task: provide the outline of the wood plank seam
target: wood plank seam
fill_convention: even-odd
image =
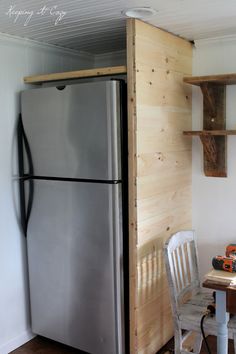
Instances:
[[[129,163],[129,251],[130,291],[130,354],[136,354],[138,346],[137,341],[137,218],[136,195],[136,173],[137,169],[136,162],[136,91],[134,71],[135,71],[135,22],[132,18],[127,21],[127,71],[128,93],[128,155]]]

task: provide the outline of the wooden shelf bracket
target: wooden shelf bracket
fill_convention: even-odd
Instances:
[[[217,114],[215,98],[214,89],[211,84],[206,82],[207,83],[204,83],[200,84],[200,87],[203,94],[203,96],[205,100],[205,108],[207,111],[210,117],[214,118]]]
[[[210,164],[216,167],[217,157],[217,147],[216,142],[214,136],[210,135],[199,135],[200,139],[203,145],[204,154],[209,165]]]

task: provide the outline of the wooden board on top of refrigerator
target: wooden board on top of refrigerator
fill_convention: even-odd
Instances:
[[[46,74],[42,74],[31,76],[24,77],[24,82],[27,84],[42,84],[48,82],[64,81],[65,80],[80,79],[96,77],[100,77],[114,75],[126,74],[126,66],[116,66],[112,67],[108,67],[98,68],[79,70],[66,72],[54,73]]]

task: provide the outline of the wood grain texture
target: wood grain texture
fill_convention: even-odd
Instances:
[[[191,87],[183,83],[183,75],[191,75],[192,59],[192,49],[191,44],[184,40],[138,20],[129,19],[128,24],[127,38],[128,60],[127,69],[129,93],[129,127],[134,130],[129,132],[129,152],[130,196],[130,217],[131,317],[131,353],[148,354],[154,354],[172,337],[173,333],[172,319],[165,268],[163,261],[163,245],[165,241],[171,234],[180,230],[191,228],[191,140],[183,136],[183,130],[191,130]]]
[[[58,73],[47,74],[41,75],[36,75],[32,76],[24,77],[24,82],[27,84],[41,84],[47,82],[66,80],[94,77],[100,76],[104,76],[122,74],[126,74],[127,70],[126,66],[118,66],[114,67],[109,67],[90,69],[74,71]]]
[[[184,77],[183,79],[185,83],[189,83],[190,84],[199,86],[203,83],[211,83],[217,85],[235,85],[236,83],[236,74],[234,73],[230,73],[228,74],[217,75],[201,76],[196,76]]]
[[[203,144],[204,156],[204,171],[206,176],[223,177],[227,177],[227,135],[235,135],[234,131],[226,131],[226,85],[236,85],[236,74],[227,74],[225,75],[218,75],[195,77],[185,77],[183,81],[190,84],[200,86],[203,94],[203,129],[209,131],[217,131],[222,130],[222,133],[212,134],[214,137],[207,136],[205,132],[204,134],[198,134]],[[190,135],[190,132],[185,132],[185,135]],[[191,134],[196,135],[196,132]]]
[[[184,135],[193,136],[207,135],[218,136],[216,135],[221,136],[232,135],[236,135],[236,130],[204,130],[200,131],[184,131],[183,133]]]
[[[205,93],[203,96],[203,130],[226,130],[226,85],[213,85],[208,83],[210,90],[211,94],[214,98],[215,106],[215,115],[211,117],[211,108],[209,111],[209,101]],[[227,135],[223,136],[215,136],[213,139],[216,151],[214,159],[209,158],[206,148],[204,148],[204,171],[206,176],[225,177],[227,176]]]
[[[128,98],[128,167],[129,181],[128,185],[129,191],[129,268],[130,290],[130,354],[136,354],[138,346],[137,341],[137,313],[136,309],[137,305],[137,250],[137,214],[136,201],[137,197],[136,184],[137,167],[136,154],[136,127],[137,123],[136,116],[136,87],[135,64],[135,22],[132,20],[127,20],[127,76]]]

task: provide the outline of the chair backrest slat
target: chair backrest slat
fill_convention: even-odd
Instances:
[[[189,269],[190,277],[190,281],[191,283],[194,277],[194,267],[193,263],[192,248],[192,244],[193,243],[189,242],[187,244],[187,252],[189,263]]]
[[[179,272],[180,288],[180,292],[184,287],[184,277],[181,259],[182,258],[180,252],[180,248],[179,246],[176,250],[176,254],[178,267]]]
[[[173,269],[174,273],[173,274],[175,279],[176,285],[177,292],[178,291],[180,291],[179,277],[177,265],[176,255],[175,251],[173,251],[171,257],[173,261],[174,268]]]
[[[185,284],[186,288],[189,284],[189,281],[187,268],[186,255],[186,249],[185,244],[182,244],[180,247],[182,255],[183,269]]]

